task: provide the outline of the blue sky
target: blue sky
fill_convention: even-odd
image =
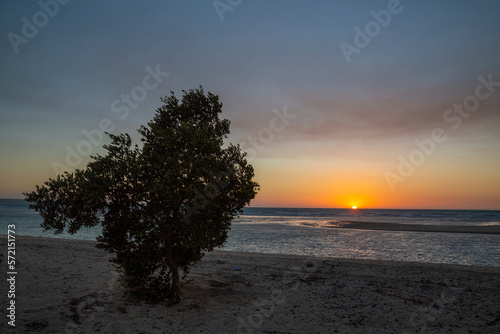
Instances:
[[[415,148],[414,140],[427,138],[435,127],[450,127],[443,120],[443,112],[475,92],[479,75],[500,81],[499,1],[400,1],[398,14],[392,14],[390,22],[347,62],[339,46],[343,42],[354,45],[355,27],[362,29],[374,18],[370,11],[387,10],[390,1],[244,1],[219,16],[212,1],[74,1],[58,5],[58,12],[39,28],[37,34],[15,49],[9,39],[9,32],[23,37],[23,17],[31,23],[43,9],[37,1],[0,1],[0,73],[0,197],[21,197],[21,193],[55,175],[53,161],[65,164],[68,146],[74,149],[85,137],[81,131],[96,129],[102,119],[110,119],[116,132],[132,132],[151,119],[163,95],[203,85],[204,89],[219,95],[224,105],[224,117],[232,121],[232,142],[244,143],[268,126],[276,108],[297,116],[259,150],[253,162],[263,190],[255,202],[260,205],[299,206],[339,206],[341,194],[360,187],[357,182],[343,184],[354,172],[373,190],[362,195],[363,189],[356,190],[360,197],[380,196],[385,199],[371,205],[398,207],[414,202],[416,206],[451,207],[474,207],[500,208],[500,178],[497,171],[500,166],[500,90],[491,94],[457,131],[448,131],[448,137],[414,174],[390,192],[384,172],[397,170],[399,155],[408,156]],[[122,119],[112,109],[112,102],[142,85],[148,67],[170,73]],[[314,174],[329,180],[327,190],[322,191]],[[282,192],[308,194],[305,199],[284,196]],[[457,187],[452,193],[436,191],[450,186]],[[296,189],[289,185],[294,180],[305,180]],[[430,202],[425,202],[425,192],[437,196]],[[84,167],[89,156],[83,156],[78,168]],[[43,1],[53,11],[55,0]],[[91,154],[101,152],[100,145],[94,145]],[[471,192],[471,174],[478,190]],[[222,0],[226,4],[239,2]]]

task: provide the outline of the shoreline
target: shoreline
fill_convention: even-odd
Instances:
[[[468,226],[452,225],[446,226],[415,224],[382,223],[358,222],[351,222],[348,221],[344,222],[327,222],[320,227],[330,228],[347,229],[376,230],[411,232],[420,232],[443,233],[460,233],[483,234],[493,234],[497,235],[500,234],[500,225]]]
[[[500,332],[500,267],[491,267],[354,259],[217,251],[208,254],[192,268],[183,286],[181,303],[170,307],[162,303],[151,305],[128,298],[118,283],[107,253],[94,247],[95,241],[56,238],[16,236],[17,283],[16,288],[17,321],[15,330],[2,321],[0,328],[1,333],[28,332],[100,332],[104,333],[125,332],[129,333],[160,332],[197,333],[202,331],[216,333],[323,333],[327,332],[354,333],[376,332],[393,333],[426,331],[431,332],[453,332],[459,328],[484,333]],[[1,251],[5,258],[6,238],[4,234],[0,238]],[[7,306],[6,294],[1,294],[0,303]],[[6,273],[6,261],[0,267]]]
[[[486,266],[462,264],[439,263],[429,262],[405,261],[375,259],[353,258],[348,258],[328,256],[305,255],[278,253],[272,253],[250,252],[218,249],[205,254],[205,256],[213,254],[223,256],[225,255],[239,257],[237,256],[248,257],[267,257],[288,260],[300,260],[305,261],[309,260],[324,261],[330,260],[345,263],[355,264],[380,265],[388,265],[403,266],[407,265],[422,266],[428,266],[432,268],[439,268],[450,267],[451,269],[472,270],[477,269],[480,271],[483,269],[491,269],[500,273],[500,266]],[[86,246],[91,246],[95,248],[96,241],[92,240],[75,239],[52,237],[17,235],[16,240],[24,239],[43,242],[44,241],[52,240],[77,244],[80,243]],[[7,234],[0,234],[0,243],[6,242]],[[104,250],[95,249],[99,252],[108,255]],[[0,253],[2,253],[1,248]]]
[[[298,259],[336,260],[342,262],[346,262],[375,264],[378,263],[388,265],[392,264],[405,265],[439,266],[441,267],[445,266],[469,268],[496,268],[500,269],[500,265],[488,265],[466,264],[455,263],[433,262],[407,261],[403,261],[386,259],[342,257],[315,255],[276,253],[253,252],[219,249],[217,249],[207,254],[227,254],[233,256],[259,256],[282,257],[288,259]],[[52,234],[49,236],[38,236],[16,235],[16,240],[23,239],[38,241],[49,240],[59,240],[63,242],[75,243],[76,244],[80,243],[89,245],[95,247],[96,241],[83,239],[59,237]],[[0,233],[0,243],[6,242],[7,234]],[[6,252],[0,249],[0,253],[4,253],[4,261],[5,259]],[[343,229],[341,226],[339,229]]]

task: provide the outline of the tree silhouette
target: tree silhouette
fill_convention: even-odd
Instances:
[[[129,134],[109,135],[112,143],[104,146],[107,155],[95,155],[85,169],[63,174],[36,187],[35,191],[24,194],[32,209],[38,210],[44,220],[41,227],[61,234],[66,229],[71,235],[83,227],[90,227],[102,224],[102,235],[97,238],[97,246],[114,254],[112,259],[126,284],[134,294],[152,302],[165,299],[175,304],[180,301],[180,272],[186,275],[190,266],[201,259],[205,253],[223,245],[226,240],[232,219],[254,198],[259,187],[253,180],[254,174],[253,167],[246,162],[245,155],[238,145],[223,144],[229,133],[230,121],[217,116],[223,110],[218,96],[200,89],[184,91],[180,102],[171,91],[171,96],[162,98],[163,105],[158,109],[152,121],[138,130],[141,136],[142,146],[133,145]]]

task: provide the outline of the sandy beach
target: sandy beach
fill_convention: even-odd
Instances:
[[[183,288],[182,303],[171,307],[164,304],[150,305],[127,298],[118,283],[106,253],[93,247],[95,242],[18,236],[16,240],[16,329],[7,324],[8,286],[4,282],[0,299],[3,312],[0,333],[304,333],[500,333],[500,268],[309,257],[219,251],[206,255],[202,261],[192,269]],[[6,256],[6,238],[4,234],[0,237],[1,251]],[[8,270],[4,260],[1,265],[4,278]]]

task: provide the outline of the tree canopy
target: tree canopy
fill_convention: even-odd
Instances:
[[[67,231],[73,234],[83,227],[90,227],[102,224],[102,235],[97,238],[97,246],[114,254],[113,261],[131,291],[145,299],[154,302],[165,299],[173,303],[180,301],[180,272],[186,275],[190,266],[201,259],[203,254],[223,245],[227,238],[232,219],[254,198],[259,188],[258,184],[253,181],[254,171],[238,145],[223,143],[229,134],[230,120],[218,118],[223,108],[217,96],[200,88],[195,90],[184,91],[180,102],[173,93],[162,98],[163,105],[158,108],[152,121],[138,130],[141,136],[142,145],[133,144],[129,134],[110,135],[111,144],[103,146],[107,154],[94,156],[85,168],[50,179],[30,193],[25,193],[26,200],[33,203],[29,206],[38,211],[43,218],[43,227],[56,233]]]

